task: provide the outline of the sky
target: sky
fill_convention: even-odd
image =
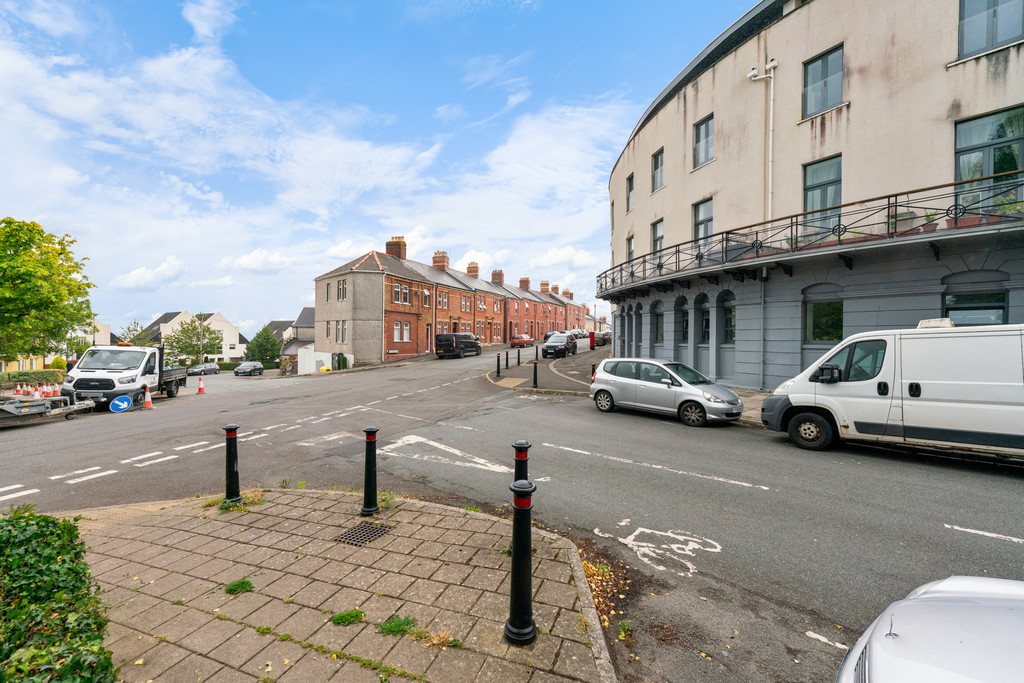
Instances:
[[[513,285],[522,277],[559,284],[601,316],[611,310],[594,296],[596,276],[610,266],[608,176],[645,108],[704,47],[754,5],[752,0],[710,3],[691,0],[358,0],[0,0],[0,213],[76,239],[75,256],[86,260],[93,311],[116,332],[135,320],[145,325],[167,311],[221,312],[249,337],[270,320],[292,320],[313,301],[313,279],[373,249],[383,251],[391,236],[405,236],[409,258],[430,264],[435,250],[445,251],[458,271],[474,260],[485,280],[498,268]]]

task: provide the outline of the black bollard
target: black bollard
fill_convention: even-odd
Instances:
[[[499,351],[496,355],[496,367],[497,377],[501,377],[501,355]]]
[[[538,375],[537,365],[537,361],[533,361],[533,388],[538,388],[537,373]]]
[[[513,494],[513,524],[511,548],[510,601],[509,617],[504,628],[505,637],[512,646],[524,646],[533,642],[537,634],[537,627],[533,617],[532,601],[531,498],[537,486],[527,480],[517,480],[509,487]]]
[[[231,503],[237,503],[241,501],[238,469],[237,436],[238,425],[234,424],[230,424],[223,427],[226,433],[226,486],[225,501]]]
[[[509,367],[509,352],[510,351],[506,350],[505,355],[505,368],[508,369]]]
[[[535,345],[535,360],[539,360],[539,347],[536,347]]]
[[[521,365],[521,349],[517,348],[517,367]]]
[[[362,430],[366,435],[364,485],[364,504],[360,512],[361,516],[371,516],[379,512],[377,501],[376,462],[376,439],[377,427],[367,427]]]
[[[518,440],[512,443],[515,450],[514,481],[524,480],[528,480],[528,452],[532,444],[524,440]]]

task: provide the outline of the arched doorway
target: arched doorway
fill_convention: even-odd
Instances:
[[[690,312],[686,296],[680,296],[675,300],[674,307],[673,335],[674,341],[673,359],[679,361],[686,363],[692,363],[689,352],[690,346],[690,341],[689,337],[690,333],[689,316]]]

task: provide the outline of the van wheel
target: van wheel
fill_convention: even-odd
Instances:
[[[464,358],[465,356],[465,352],[464,348],[460,348],[458,352],[458,357],[460,358]]]
[[[614,400],[610,393],[602,390],[596,393],[594,398],[596,407],[603,412],[610,412],[614,410]]]
[[[145,390],[137,393],[132,397],[132,401],[135,406],[140,407],[144,405],[145,399]]]
[[[800,413],[790,420],[788,427],[788,434],[791,440],[799,447],[810,450],[821,451],[830,447],[834,438],[834,429],[828,419],[816,413]]]
[[[678,412],[679,418],[685,425],[693,427],[702,427],[707,423],[706,412],[704,408],[699,403],[693,402],[687,402],[680,406]]]
[[[167,387],[165,391],[167,397],[172,398],[176,397],[178,393],[178,382],[175,380],[170,383]]]

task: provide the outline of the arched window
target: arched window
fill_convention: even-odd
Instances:
[[[707,345],[710,341],[710,316],[708,295],[704,294],[700,294],[695,300],[695,306],[697,313],[697,321],[698,327],[697,331],[698,337],[698,343]]]
[[[661,301],[653,303],[651,307],[651,341],[653,344],[664,343],[664,314]]]
[[[674,328],[676,344],[688,344],[689,340],[689,315],[688,302],[685,296],[681,296],[676,299],[674,306]]]
[[[728,290],[719,294],[717,302],[717,306],[719,310],[719,343],[724,344],[734,344],[736,337],[736,319],[735,296],[733,292]]]
[[[841,289],[838,285],[827,283],[820,283],[808,287],[803,290],[804,302],[804,342],[835,342],[843,339],[843,302],[841,298]]]

